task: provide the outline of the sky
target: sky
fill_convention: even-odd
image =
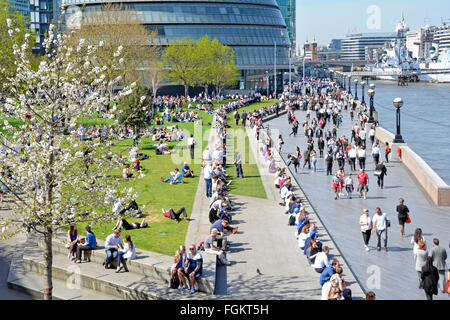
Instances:
[[[450,0],[296,0],[296,26],[297,46],[302,46],[307,38],[310,42],[315,37],[319,45],[327,45],[334,38],[344,38],[350,30],[358,33],[377,32],[393,32],[403,12],[407,26],[412,30],[424,25],[440,25],[442,20],[450,23]]]

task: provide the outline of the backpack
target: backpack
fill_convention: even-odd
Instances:
[[[295,217],[294,215],[290,215],[289,218],[288,224],[292,226],[293,225],[295,225]]]
[[[172,289],[176,289],[178,288],[180,283],[179,280],[178,276],[174,276],[171,280],[170,283],[170,288]]]

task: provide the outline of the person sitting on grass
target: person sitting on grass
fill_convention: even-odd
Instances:
[[[184,183],[182,180],[183,176],[181,172],[180,172],[178,168],[175,168],[174,172],[170,172],[171,176],[165,179],[162,177],[159,179],[163,182],[167,182],[170,181],[170,184],[180,184]]]
[[[188,162],[184,162],[184,164],[182,168],[181,167],[181,171],[183,175],[183,177],[194,177],[194,173],[190,168],[187,163]]]
[[[133,171],[138,171],[143,170],[145,169],[141,166],[140,161],[138,158],[134,161],[133,166]]]
[[[129,170],[130,166],[127,164],[126,164],[122,172],[122,177],[126,179],[132,178],[133,174],[134,173],[130,173]]]
[[[157,155],[167,154],[171,154],[171,151],[169,151],[169,147],[165,144],[161,144],[163,143],[160,141],[159,142],[155,148],[155,151]]]
[[[163,207],[162,210],[164,216],[168,217],[171,219],[176,221],[176,223],[179,223],[180,221],[179,217],[180,217],[182,213],[184,217],[184,220],[189,221],[191,220],[187,218],[187,213],[184,207],[180,207],[182,208],[176,212],[171,208],[167,212]]]
[[[119,218],[116,223],[115,227],[112,229],[114,230],[118,229],[119,231],[122,227],[126,230],[137,229],[149,227],[147,222],[145,222],[145,218],[140,222],[142,223],[134,222],[130,224],[125,219],[121,218]]]

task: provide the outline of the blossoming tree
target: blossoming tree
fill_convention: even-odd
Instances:
[[[12,125],[12,121],[4,121],[0,144],[0,160],[3,166],[0,184],[11,200],[6,204],[12,215],[0,221],[1,237],[7,237],[28,230],[41,236],[45,243],[43,251],[45,261],[44,284],[44,299],[52,299],[52,239],[56,232],[72,223],[84,222],[89,223],[111,222],[114,218],[111,208],[112,201],[120,200],[123,204],[137,198],[132,189],[120,189],[120,178],[113,175],[111,171],[121,165],[120,158],[111,151],[112,141],[84,140],[70,133],[80,117],[86,118],[93,117],[97,109],[105,110],[110,118],[115,117],[116,108],[101,108],[107,105],[113,105],[121,98],[132,93],[135,83],[127,84],[119,76],[113,80],[105,81],[106,67],[96,66],[89,61],[95,61],[96,53],[102,45],[101,41],[95,45],[88,44],[81,38],[76,45],[71,45],[73,33],[57,34],[51,24],[44,46],[45,53],[37,69],[33,68],[27,56],[28,33],[23,43],[14,43],[13,50],[15,73],[4,82],[2,90],[9,93],[6,105],[9,115],[18,125]],[[111,53],[110,68],[121,68],[124,62],[122,45]],[[8,32],[12,39],[17,39],[11,21],[8,19]],[[110,88],[119,84],[124,88],[111,95]]]

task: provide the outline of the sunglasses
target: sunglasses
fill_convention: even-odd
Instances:
[[[188,250],[192,250],[190,251],[195,250],[195,248],[191,248]]]

